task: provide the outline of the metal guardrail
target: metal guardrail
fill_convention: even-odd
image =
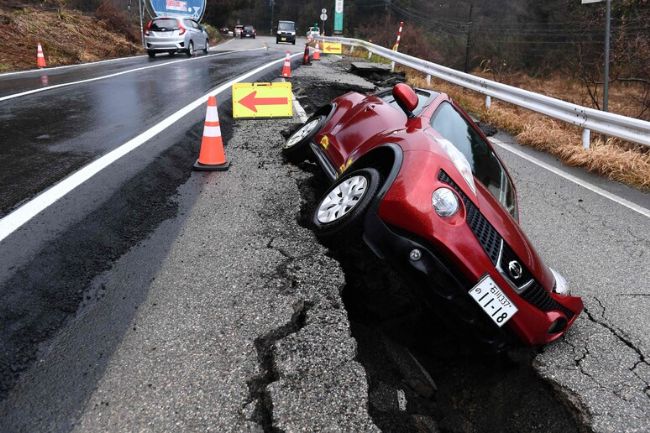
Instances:
[[[364,41],[358,39],[338,37],[317,37],[320,41],[331,42],[338,42],[348,46],[361,48],[397,63],[411,68],[432,76],[486,95],[486,104],[489,104],[489,98],[495,98],[571,124],[583,128],[583,146],[589,149],[590,131],[596,131],[606,135],[615,137],[650,147],[650,122],[581,106],[554,98],[493,81],[462,72]]]

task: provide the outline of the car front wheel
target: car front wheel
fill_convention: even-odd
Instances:
[[[206,38],[205,44],[204,51],[203,49],[204,54],[208,54],[209,50],[209,42]]]
[[[147,53],[150,58],[154,58],[156,55],[155,51],[151,50],[148,50]]]
[[[312,224],[317,235],[327,237],[338,235],[344,235],[350,237],[354,237],[360,234],[363,222],[363,218],[378,190],[380,182],[380,174],[375,168],[362,168],[339,178],[324,195],[316,207],[312,219]]]
[[[292,134],[286,141],[282,149],[282,154],[290,161],[294,163],[299,163],[305,160],[310,153],[309,144],[312,139],[321,128],[325,122],[325,115],[320,115],[310,119],[301,127]]]
[[[188,48],[186,52],[186,53],[188,57],[192,57],[194,54],[194,45],[192,41],[190,41],[189,44]]]

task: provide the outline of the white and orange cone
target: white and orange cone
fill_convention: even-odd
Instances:
[[[46,63],[44,55],[41,44],[39,43],[38,42],[37,51],[37,66],[38,68],[42,68],[46,67]]]
[[[286,55],[283,66],[282,71],[282,77],[288,78],[291,77],[290,55],[290,52],[286,50]]]
[[[315,61],[320,60],[320,50],[319,43],[320,42],[316,41],[315,50],[311,59]]]
[[[194,170],[203,171],[224,171],[228,169],[231,163],[226,159],[219,121],[217,105],[217,100],[215,96],[209,96],[203,134],[199,156],[193,167]]]

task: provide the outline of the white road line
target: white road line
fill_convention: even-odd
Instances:
[[[87,66],[92,66],[101,64],[121,61],[140,58],[147,57],[146,55],[141,55],[137,56],[133,56],[111,59],[85,63],[43,68],[41,69],[34,69],[4,73],[0,74],[0,79],[5,77],[25,74],[32,73],[46,73],[50,71],[65,69],[86,67]]]
[[[145,55],[139,55],[137,56],[132,56],[110,59],[91,62],[76,64],[58,66],[39,69],[32,69],[20,71],[10,72],[0,74],[0,79],[11,76],[33,73],[46,73],[50,71],[75,68],[81,68],[89,66],[93,66],[101,64],[148,57]],[[209,48],[209,51],[216,51],[220,47],[232,41],[230,40]]]
[[[176,60],[132,69],[98,77],[55,85],[35,89],[15,94],[0,97],[0,102],[7,100],[55,89],[65,87],[97,81],[115,77],[131,73],[160,67],[183,62],[196,61],[209,58],[234,53],[232,52],[226,52],[224,53],[210,54],[191,58],[186,60]],[[261,50],[264,48],[255,48],[257,49],[241,50],[237,51],[254,51]]]
[[[295,96],[296,95],[292,93],[293,105],[296,112],[301,122],[305,123],[308,119],[308,117],[304,109]]]
[[[540,167],[545,169],[590,191],[617,203],[646,217],[650,217],[650,210],[609,192],[562,170],[544,162],[516,148],[497,139],[491,138],[491,142],[508,151]]]
[[[284,57],[267,63],[220,86],[192,102],[154,126],[115,149],[72,174],[26,203],[0,220],[0,242],[48,207],[91,178],[105,168],[163,131],[206,102],[209,96],[219,94],[230,88],[235,83],[241,81],[284,61]],[[299,53],[291,57],[297,57]]]

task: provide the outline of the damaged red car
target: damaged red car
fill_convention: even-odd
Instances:
[[[516,343],[542,345],[554,341],[565,333],[583,309],[582,299],[571,295],[565,279],[542,261],[519,225],[516,191],[509,173],[484,134],[465,112],[445,94],[398,84],[390,91],[369,95],[351,92],[339,97],[320,109],[287,139],[282,151],[289,160],[297,162],[310,158],[318,163],[333,183],[317,204],[312,220],[314,231],[322,236],[361,234],[364,241],[379,258],[389,262],[411,281],[415,281],[437,314],[468,330],[498,350]]]

